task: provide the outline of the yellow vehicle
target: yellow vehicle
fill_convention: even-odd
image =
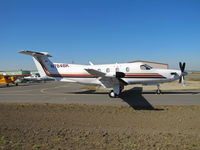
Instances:
[[[10,83],[15,84],[17,86],[19,85],[17,84],[19,83],[15,82],[18,78],[22,78],[26,76],[31,76],[29,75],[0,75],[0,84],[6,84],[8,87]]]

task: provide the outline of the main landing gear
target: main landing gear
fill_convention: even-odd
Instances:
[[[109,97],[112,98],[117,98],[119,96],[122,91],[124,87],[122,86],[118,87],[112,88],[114,89],[109,92]],[[161,89],[160,91],[160,86],[161,85],[157,84],[157,89],[155,94],[157,95],[161,95],[162,93]]]
[[[124,88],[124,86],[119,86],[121,87],[112,88],[114,89],[109,92],[109,97],[112,98],[117,98],[120,94]]]
[[[13,82],[11,82],[17,86],[20,84]],[[11,84],[7,83],[6,86],[9,87],[10,85]]]
[[[157,86],[156,95],[161,95],[162,93],[162,91],[160,89],[160,85],[158,83]]]
[[[119,95],[115,93],[114,92],[112,89],[109,93],[109,97],[111,98],[115,98]]]

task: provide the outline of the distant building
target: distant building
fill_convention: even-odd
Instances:
[[[139,60],[135,60],[137,61],[133,61],[129,63],[139,62],[144,63],[153,67],[154,68],[167,69],[168,69],[168,64],[156,62],[145,61]]]
[[[0,71],[0,75],[25,75],[30,74],[30,71],[25,70],[21,70],[19,71]]]
[[[31,75],[35,76],[39,76],[40,78],[40,73],[39,75],[38,71],[37,71],[33,70],[35,71],[31,71]]]

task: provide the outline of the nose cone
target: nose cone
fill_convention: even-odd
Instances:
[[[182,74],[180,70],[176,70],[176,74],[177,72],[178,76],[182,76],[180,75]]]
[[[182,72],[179,70],[177,70],[176,73],[180,76],[184,76],[188,75],[188,72]]]

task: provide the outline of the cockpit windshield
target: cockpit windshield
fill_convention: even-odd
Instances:
[[[151,70],[152,68],[152,67],[146,64],[140,66],[141,70]]]

